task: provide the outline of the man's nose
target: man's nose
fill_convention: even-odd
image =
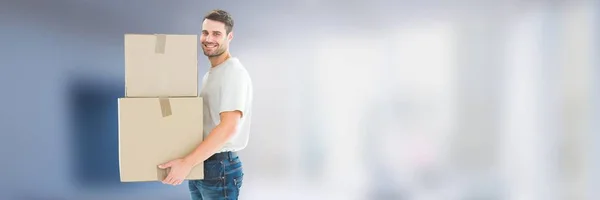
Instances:
[[[207,42],[211,42],[212,40],[212,36],[211,35],[207,35],[205,38],[206,43]]]

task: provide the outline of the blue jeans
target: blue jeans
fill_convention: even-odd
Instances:
[[[204,179],[200,180],[188,180],[192,200],[237,200],[239,195],[243,180],[243,174],[242,162],[236,154],[231,152],[226,152],[222,153],[218,153],[212,156],[204,162]]]

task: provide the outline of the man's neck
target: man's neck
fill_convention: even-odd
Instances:
[[[211,62],[211,67],[215,67],[219,65],[224,62],[231,57],[230,53],[228,51],[216,57],[209,57],[209,61]]]

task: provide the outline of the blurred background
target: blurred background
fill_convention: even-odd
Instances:
[[[596,186],[600,183],[600,134],[600,70],[598,66],[600,3],[595,1],[494,0],[476,1],[406,0],[398,1],[376,0],[365,1],[315,0],[281,1],[103,0],[9,0],[0,2],[0,87],[1,97],[0,144],[0,200],[139,199],[189,199],[187,184],[175,187],[154,183],[120,183],[118,169],[117,98],[124,96],[124,68],[123,33],[200,34],[203,14],[218,7],[232,12],[235,22],[231,53],[239,58],[252,74],[255,90],[255,110],[250,144],[241,154],[246,174],[241,199],[256,200],[319,200],[323,199],[368,200],[585,200],[600,199]],[[208,69],[208,59],[199,54],[199,72],[202,76]]]

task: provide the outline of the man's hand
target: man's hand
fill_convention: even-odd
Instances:
[[[170,171],[168,175],[162,182],[164,184],[178,185],[182,183],[184,180],[189,174],[193,166],[192,164],[187,162],[183,159],[176,159],[163,164],[162,164],[158,166],[159,168],[164,169],[170,168]]]

